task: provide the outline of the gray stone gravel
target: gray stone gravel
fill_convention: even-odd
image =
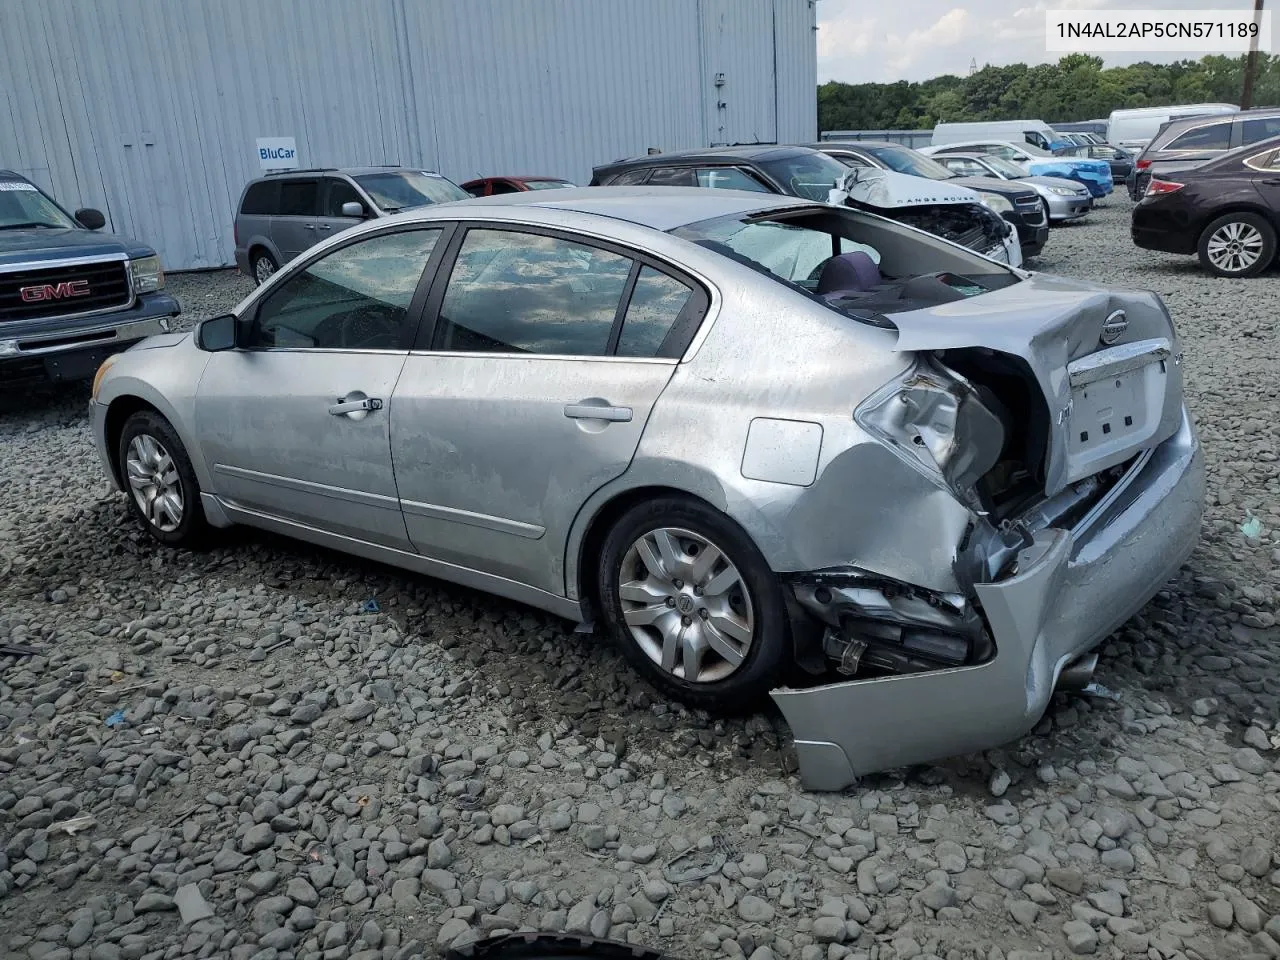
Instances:
[[[1203,543],[1185,570],[1104,646],[1098,678],[1117,699],[1059,696],[1035,732],[995,752],[870,778],[839,797],[801,793],[781,722],[771,715],[721,721],[663,702],[601,644],[540,612],[276,538],[238,531],[204,554],[158,549],[135,530],[119,497],[108,493],[86,428],[84,387],[0,397],[0,640],[39,646],[39,656],[0,658],[0,956],[33,960],[409,958],[503,931],[542,929],[613,937],[691,956],[791,960],[1046,960],[1074,956],[1223,959],[1280,955],[1278,591],[1280,510],[1280,277],[1235,282],[1205,277],[1191,260],[1136,251],[1127,240],[1128,200],[1113,199],[1083,224],[1054,230],[1039,269],[1155,289],[1165,297],[1183,335],[1188,393],[1204,439],[1211,477]],[[226,310],[249,289],[233,274],[171,276],[189,321]],[[1250,515],[1262,523],[1260,538],[1240,532]]]

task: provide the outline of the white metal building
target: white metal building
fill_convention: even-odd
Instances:
[[[805,142],[816,139],[815,0],[111,0],[4,0],[0,5],[0,168],[17,169],[69,206],[97,206],[108,216],[108,228],[156,245],[168,270],[231,265],[233,209],[247,180],[261,174],[257,138],[293,137],[301,167],[400,164],[436,169],[458,182],[484,175],[553,175],[587,183],[592,165],[647,151],[750,142]]]

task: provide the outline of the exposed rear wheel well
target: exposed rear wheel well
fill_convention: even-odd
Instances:
[[[108,454],[116,480],[123,486],[124,482],[119,463],[119,443],[126,421],[136,412],[145,410],[154,412],[158,415],[163,416],[160,411],[151,404],[139,397],[126,395],[119,397],[112,401],[108,408],[105,424],[105,434]]]
[[[598,601],[597,560],[608,532],[622,515],[636,504],[661,497],[675,496],[712,504],[683,490],[662,486],[648,486],[625,491],[603,505],[591,520],[582,541],[578,555],[578,576],[579,598],[585,608],[598,617],[599,612],[596,608]]]

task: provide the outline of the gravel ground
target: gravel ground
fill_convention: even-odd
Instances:
[[[573,931],[642,943],[694,958],[1046,960],[1078,954],[1196,960],[1280,956],[1280,785],[1276,613],[1280,568],[1278,275],[1238,282],[1208,278],[1189,260],[1136,251],[1127,237],[1128,200],[1115,198],[1083,224],[1054,230],[1040,269],[1160,291],[1185,338],[1187,387],[1209,457],[1210,495],[1203,543],[1181,575],[1106,644],[1098,677],[1115,696],[1058,696],[1037,730],[1002,750],[868,780],[841,796],[800,792],[781,721],[766,715],[724,722],[664,704],[608,648],[547,616],[497,599],[248,531],[203,554],[159,549],[140,534],[102,477],[86,424],[84,387],[0,399],[0,640],[37,645],[41,656],[0,657],[0,956],[49,960],[215,956],[246,960],[412,957],[502,929]],[[249,287],[233,274],[170,277],[192,321],[230,307]],[[1262,523],[1257,537],[1240,530],[1251,516]]]

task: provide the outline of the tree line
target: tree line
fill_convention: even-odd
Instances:
[[[1127,66],[1104,68],[1102,58],[1075,53],[1050,64],[987,66],[966,77],[945,75],[918,82],[848,84],[833,81],[818,86],[819,130],[932,128],[938,122],[1034,118],[1053,123],[1106,118],[1113,109],[1186,103],[1215,102],[1239,103],[1243,84],[1245,57],[1209,56],[1166,64],[1143,62]],[[1280,57],[1259,53],[1253,100],[1254,105],[1280,105]]]

